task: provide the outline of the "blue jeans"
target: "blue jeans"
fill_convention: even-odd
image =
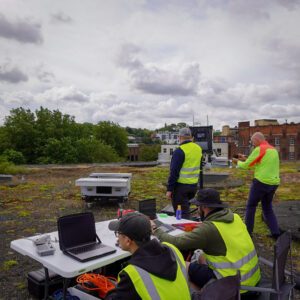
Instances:
[[[272,235],[277,235],[281,233],[278,226],[277,219],[275,215],[272,207],[272,203],[273,197],[275,192],[279,185],[268,185],[261,182],[254,178],[251,186],[247,203],[246,210],[245,222],[249,233],[252,234],[254,225],[254,219],[257,206],[260,200],[261,202],[263,213],[264,218],[270,230]]]

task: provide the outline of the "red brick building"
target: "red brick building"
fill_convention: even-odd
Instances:
[[[254,126],[250,126],[250,122],[249,121],[245,122],[238,122],[238,152],[248,155],[251,149],[251,143],[250,139],[253,134],[258,131],[263,133],[267,141],[277,149],[280,155],[280,160],[300,160],[300,123],[272,124],[268,125]]]
[[[251,136],[258,131],[264,134],[268,142],[278,150],[281,160],[300,160],[300,123],[280,124],[275,120],[262,119],[264,120],[255,120],[255,126],[250,126],[250,121],[240,122],[238,123],[238,127],[233,128],[229,128],[229,126],[223,126],[221,135],[214,136],[214,142],[222,143],[228,143],[228,158],[232,158],[234,154],[241,153],[248,155],[251,151]]]

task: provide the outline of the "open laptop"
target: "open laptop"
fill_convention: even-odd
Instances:
[[[104,245],[101,241],[96,233],[95,221],[92,212],[86,212],[84,213],[74,214],[65,216],[58,218],[57,225],[58,225],[59,243],[60,249],[67,255],[81,262],[85,262],[91,260],[114,253],[116,249],[110,246]]]
[[[148,199],[140,200],[138,203],[138,210],[141,214],[142,213],[147,216],[152,220],[153,220],[157,218],[156,213],[156,200],[155,198],[152,198]]]
[[[139,211],[147,216],[152,220],[153,220],[157,227],[158,227],[164,231],[165,232],[169,232],[175,230],[176,228],[169,224],[164,223],[160,221],[157,219],[156,210],[156,200],[155,198],[151,198],[151,199],[140,200],[139,203]]]

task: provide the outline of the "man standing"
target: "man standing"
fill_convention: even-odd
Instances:
[[[251,141],[255,148],[246,160],[245,156],[239,154],[239,159],[233,159],[233,162],[237,163],[237,167],[244,169],[254,169],[254,178],[251,185],[246,210],[245,222],[249,233],[252,234],[254,226],[254,219],[257,205],[261,200],[263,215],[273,238],[277,238],[280,234],[280,230],[272,206],[272,202],[274,194],[280,182],[279,173],[279,156],[277,150],[266,141],[264,135],[260,132],[256,132],[251,136]]]
[[[132,255],[127,266],[119,274],[119,280],[116,288],[108,293],[105,299],[110,300],[128,299],[133,300],[169,299],[180,300],[190,300],[191,298],[187,280],[186,267],[184,260],[179,250],[174,246],[166,243],[161,244],[155,239],[150,240],[151,234],[151,226],[149,218],[140,213],[129,213],[117,221],[111,221],[109,224],[109,229],[115,231],[120,246],[122,250],[129,251]]]
[[[180,250],[194,250],[199,248],[203,250],[206,263],[202,259],[189,265],[188,273],[191,282],[201,288],[212,279],[235,275],[240,270],[241,285],[256,286],[260,279],[260,271],[257,254],[252,240],[245,225],[239,216],[228,209],[228,205],[220,200],[220,196],[218,190],[208,189],[199,190],[196,198],[192,201],[199,207],[199,213],[202,219],[202,223],[190,232],[185,232],[177,236],[173,236],[165,232],[159,228],[153,228],[153,233],[159,240],[173,244]]]
[[[197,190],[197,186],[199,178],[200,168],[202,156],[202,148],[192,141],[192,135],[189,128],[181,128],[179,131],[179,138],[180,146],[173,152],[170,168],[170,172],[168,181],[166,197],[172,201],[172,205],[175,213],[178,205],[181,205],[182,213],[182,217],[188,219],[190,218],[189,209],[190,207],[189,200],[193,198]]]

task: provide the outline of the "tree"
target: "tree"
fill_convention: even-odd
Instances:
[[[139,155],[139,160],[142,161],[156,161],[158,158],[158,154],[160,151],[160,145],[141,145]]]
[[[7,129],[3,126],[1,127],[0,128],[0,154],[4,152],[7,149],[11,148],[10,140],[8,134]]]
[[[94,138],[82,138],[84,139],[77,140],[76,143],[76,147],[78,155],[78,161],[81,162],[90,163],[95,162],[99,163],[106,162],[113,162],[120,161],[120,159],[115,150],[109,145],[104,144],[102,143],[98,140]]]
[[[77,163],[78,161],[77,156],[77,151],[72,142],[72,139],[69,137],[65,137],[60,140],[53,138],[48,139],[48,140],[44,148],[43,155],[43,156],[39,158],[39,162],[44,163]]]
[[[28,162],[35,162],[36,156],[35,149],[37,142],[38,133],[35,128],[35,118],[34,114],[29,109],[25,110],[26,109],[22,108],[12,109],[10,112],[10,116],[6,117],[4,123],[9,139],[11,148],[22,153]]]
[[[19,164],[23,164],[25,163],[25,159],[22,153],[18,151],[16,151],[12,149],[7,149],[3,152],[3,156],[6,157],[7,161],[11,162],[17,165]]]
[[[119,125],[112,122],[107,121],[103,121],[98,123],[95,127],[95,137],[107,145],[110,145],[117,153],[120,157],[125,157],[127,154],[127,146],[128,140],[126,130],[119,126]]]

